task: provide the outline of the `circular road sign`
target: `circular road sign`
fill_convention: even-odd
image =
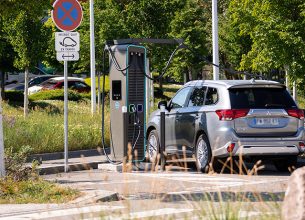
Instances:
[[[81,5],[80,4],[77,0],[56,0],[53,5],[53,9],[51,13],[53,21],[57,27],[58,28],[63,31],[72,31],[76,29],[80,24],[81,23],[83,14]]]

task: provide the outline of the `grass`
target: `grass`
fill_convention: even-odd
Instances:
[[[23,107],[16,105],[12,105],[6,102],[3,105],[4,131],[4,142],[6,148],[18,149],[24,146],[29,146],[33,149],[32,153],[63,152],[64,144],[63,105],[63,101],[36,101],[31,103],[31,110],[28,118],[24,119],[23,114]],[[93,149],[101,146],[101,115],[97,114],[91,115],[90,107],[90,103],[84,101],[80,102],[69,101],[69,113],[68,118],[69,124],[68,128],[69,132],[69,150]],[[109,131],[109,119],[105,124],[106,131]],[[109,133],[106,133],[106,141],[109,142]],[[109,118],[109,112],[107,109],[106,114],[106,118]]]
[[[5,179],[0,179],[0,204],[14,204],[37,203],[65,203],[74,199],[78,197],[81,194],[76,190],[60,186],[54,183],[49,182],[41,179],[36,180],[32,180],[14,181],[9,178]]]
[[[299,108],[304,109],[305,109],[305,97],[301,96],[298,96],[297,99],[297,101]]]

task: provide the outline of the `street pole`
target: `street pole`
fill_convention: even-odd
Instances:
[[[0,100],[0,178],[5,176],[6,174],[5,170],[4,153],[4,149],[3,132],[3,125],[2,108],[2,97],[0,96],[1,97]]]
[[[293,98],[296,103],[297,103],[297,94],[296,81],[293,81]]]
[[[92,114],[96,113],[96,94],[95,75],[95,50],[94,31],[94,0],[90,0],[90,62],[91,80],[91,112]]]
[[[64,152],[65,168],[65,172],[67,172],[69,171],[68,162],[68,61],[64,61]]]
[[[213,50],[213,64],[214,64],[218,65],[216,66],[213,65],[213,80],[219,80],[219,57],[218,38],[218,17],[217,4],[217,0],[212,0],[212,32]]]
[[[287,91],[289,91],[289,80],[288,77],[289,79],[288,74],[288,67],[285,66],[285,83]]]

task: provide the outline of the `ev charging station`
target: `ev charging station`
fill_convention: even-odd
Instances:
[[[153,97],[153,79],[149,71],[149,62],[147,58],[147,49],[140,43],[161,44],[180,44],[173,52],[164,69],[160,77],[163,77],[174,55],[179,49],[183,48],[183,39],[125,39],[121,40],[106,41],[104,53],[104,63],[106,50],[109,55],[109,75],[110,91],[109,95],[110,101],[110,145],[111,153],[110,158],[106,153],[105,149],[104,130],[104,106],[105,69],[104,71],[102,107],[102,116],[103,148],[109,162],[118,165],[124,161],[129,162],[140,162],[145,160],[146,154],[146,121],[148,117],[149,108],[152,106],[151,100]]]
[[[126,141],[131,148],[132,156],[132,161],[144,161],[146,148],[145,150],[146,112],[146,72],[148,68],[146,68],[146,48],[142,46],[125,44],[121,45],[115,45],[110,48],[116,61],[110,59],[110,73],[109,77],[110,87],[110,107],[111,138],[113,147],[112,150],[112,157],[116,160],[122,161],[127,156],[128,150],[126,145]],[[119,66],[127,69],[124,71],[120,71],[115,68],[115,61]],[[127,141],[124,135],[124,129],[127,129]],[[127,120],[124,120],[123,115],[125,111],[127,114]]]

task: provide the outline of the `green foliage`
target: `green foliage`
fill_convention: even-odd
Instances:
[[[26,160],[32,150],[29,146],[22,146],[19,148],[14,148],[14,146],[12,146],[5,149],[5,164],[6,172],[7,176],[15,181],[27,180],[28,179],[34,174],[31,168],[25,166]]]
[[[14,204],[37,203],[65,203],[71,201],[81,194],[74,189],[68,188],[64,188],[55,184],[41,179],[33,180],[14,181],[14,180],[10,178],[0,179],[0,204]]]
[[[207,11],[205,7],[200,6],[198,0],[188,0],[184,7],[181,11],[177,12],[174,18],[171,23],[171,28],[172,30],[170,35],[174,38],[181,38],[185,40],[185,44],[189,46],[194,52],[187,50],[180,50],[175,57],[173,66],[171,69],[174,78],[178,81],[182,81],[183,77],[182,72],[186,75],[188,79],[196,79],[195,72],[200,73],[205,63],[198,57],[207,55],[207,46],[206,48],[207,40],[206,24],[207,20]]]
[[[276,69],[289,69],[290,78],[302,77],[305,69],[305,54],[303,49],[305,45],[305,35],[302,31],[305,20],[305,6],[304,1],[300,0],[286,1],[279,1],[247,0],[237,1],[235,0],[230,2],[227,24],[227,30],[231,29],[228,33],[228,39],[232,41],[234,46],[231,56],[233,63],[237,64],[238,60],[233,57],[240,58],[240,69],[247,70],[252,70],[262,72],[267,72]]]
[[[54,90],[49,90],[41,91],[37,93],[30,95],[29,98],[30,101],[45,100],[64,100],[64,90],[62,89],[56,89]],[[71,101],[78,101],[83,100],[86,96],[86,98],[90,98],[90,94],[85,94],[87,93],[82,94],[72,90],[69,90],[68,95],[68,100]]]
[[[3,30],[3,20],[1,16],[0,17],[0,71],[5,71],[14,70],[13,64],[16,54],[13,50],[12,45],[9,43],[5,33]]]
[[[36,4],[32,4],[33,8],[29,8],[25,6],[19,9],[4,17],[3,18],[3,27],[8,40],[17,54],[17,57],[14,62],[14,65],[18,68],[22,69],[37,65],[37,62],[43,58],[44,51],[46,50],[46,40],[50,35],[50,31],[46,28],[41,20],[46,15],[45,10],[49,8],[48,5],[49,1],[43,0]]]
[[[5,91],[5,100],[7,100],[13,102],[23,102],[24,98],[23,92],[19,91]]]

